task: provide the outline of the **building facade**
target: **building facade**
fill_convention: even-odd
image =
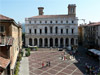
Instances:
[[[0,75],[14,75],[14,71],[17,59],[17,57],[19,53],[19,52],[22,48],[22,29],[20,25],[16,23],[13,19],[2,15],[0,15],[0,72],[1,74]]]
[[[38,9],[39,11],[39,15],[37,16],[30,17],[25,19],[25,41],[26,41],[25,45],[28,46],[28,45],[32,46],[45,47],[64,47],[64,48],[68,46],[74,45],[78,45],[78,21],[76,15],[76,5],[72,4],[70,5],[68,5],[68,14],[64,15],[43,15],[44,12],[43,11],[44,8],[43,7],[39,7]]]
[[[83,26],[84,32],[84,45],[89,47],[92,48],[93,46],[93,48],[97,47],[95,48],[100,48],[100,22],[92,22],[88,24]]]
[[[81,24],[80,25],[79,27],[78,25],[78,35],[79,33],[78,38],[78,45],[83,45],[83,41],[84,33],[84,27],[83,26],[85,25]]]

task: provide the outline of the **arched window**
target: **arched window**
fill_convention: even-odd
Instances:
[[[42,29],[40,29],[40,34],[42,34]]]
[[[31,21],[29,21],[29,24],[31,24]]]
[[[31,34],[31,29],[29,29],[29,33]]]
[[[42,21],[40,21],[40,23],[41,25]]]
[[[60,46],[63,47],[63,38],[61,38],[60,41]]]
[[[58,23],[58,21],[55,22]]]
[[[63,29],[61,29],[61,34],[63,34]]]
[[[74,33],[74,29],[72,29],[72,35]]]
[[[35,37],[34,42],[35,47],[37,44],[37,39]]]
[[[69,39],[67,37],[65,41],[66,46],[70,45],[69,44]]]
[[[52,21],[49,22],[52,24]]]
[[[37,32],[35,28],[34,31],[35,35]]]
[[[68,29],[66,29],[66,34],[68,34]]]
[[[50,27],[50,33],[52,33],[52,27]]]
[[[47,23],[47,21],[44,22]]]
[[[32,40],[33,39],[29,38],[29,45],[32,46]]]
[[[48,39],[46,37],[44,40],[44,45],[47,46],[48,46]]]
[[[39,41],[39,47],[42,47],[42,38],[40,38]]]
[[[68,23],[68,21],[65,22]]]
[[[74,23],[74,21],[71,22]]]
[[[53,47],[53,40],[54,39],[50,38],[50,47]]]
[[[71,41],[71,45],[74,45],[74,38],[72,38]]]
[[[47,35],[47,27],[45,27],[45,32]]]
[[[63,23],[63,21],[60,22]]]
[[[55,32],[57,35],[58,31],[58,27],[55,28]]]
[[[55,46],[58,47],[58,38],[56,38],[55,41]]]

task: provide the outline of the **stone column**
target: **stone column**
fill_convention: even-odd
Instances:
[[[50,38],[48,38],[48,47],[50,47]]]
[[[55,47],[55,38],[53,38],[53,47]]]
[[[63,43],[65,49],[65,38],[63,38]]]
[[[58,47],[60,47],[60,38],[58,38]]]
[[[32,38],[32,44],[34,47],[34,38]]]
[[[37,38],[37,45],[39,48],[39,38]]]
[[[42,47],[44,47],[44,38],[42,38],[43,43],[42,41]]]
[[[71,38],[69,38],[69,46],[71,46]]]
[[[76,37],[74,40],[74,45],[76,45]]]

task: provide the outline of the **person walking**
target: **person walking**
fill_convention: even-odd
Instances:
[[[44,62],[42,62],[42,69],[44,66]]]
[[[51,64],[49,60],[48,64],[49,68]]]
[[[46,68],[48,66],[49,62],[47,60],[46,64]]]

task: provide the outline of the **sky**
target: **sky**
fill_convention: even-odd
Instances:
[[[0,0],[0,14],[7,16],[14,19],[18,24],[18,22],[23,23],[25,23],[25,18],[35,16],[39,15],[38,14],[38,9],[36,8],[40,7],[44,7],[44,15],[51,15],[68,14],[68,8],[67,10],[68,4],[76,4],[77,8],[76,6],[76,15],[78,18],[79,20],[80,18],[79,23],[81,23],[79,24],[84,23],[83,20],[80,19],[84,19],[85,19],[85,23],[89,23],[89,21],[93,22],[97,22],[100,21],[100,0]]]

